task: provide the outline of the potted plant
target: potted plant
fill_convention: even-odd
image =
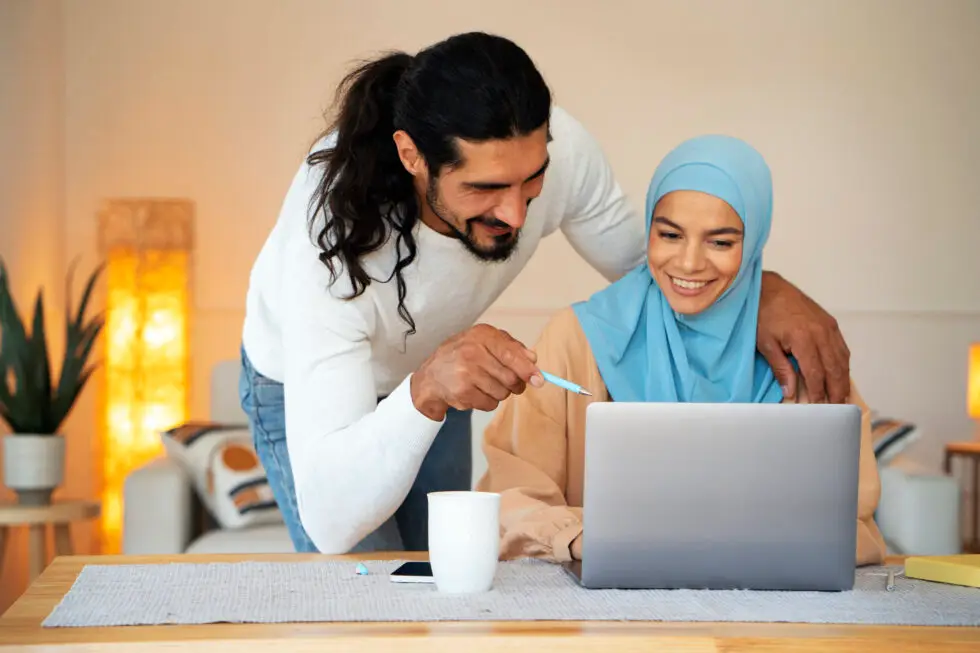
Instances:
[[[105,322],[101,314],[85,320],[85,311],[102,266],[98,267],[88,279],[77,310],[73,313],[70,297],[74,265],[69,271],[66,298],[65,325],[65,348],[58,381],[54,384],[45,329],[43,291],[37,292],[30,332],[18,314],[11,291],[6,267],[0,258],[0,417],[13,432],[3,438],[3,482],[17,493],[19,502],[26,505],[45,505],[50,503],[52,491],[64,480],[65,439],[59,431],[94,369],[88,362],[95,342]]]

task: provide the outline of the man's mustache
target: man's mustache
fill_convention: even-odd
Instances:
[[[476,218],[472,218],[467,222],[472,223],[477,222],[492,228],[498,228],[511,229],[510,225],[500,220],[489,217],[478,217]]]

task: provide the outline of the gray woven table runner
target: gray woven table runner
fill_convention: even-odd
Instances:
[[[440,594],[432,584],[393,584],[387,576],[400,562],[368,562],[369,575],[356,575],[354,563],[332,561],[284,563],[266,562],[130,565],[86,565],[62,601],[43,622],[44,627],[66,627],[222,623],[520,620],[724,621],[925,625],[980,625],[980,590],[897,577],[894,592],[885,591],[887,567],[857,569],[855,590],[841,593],[659,590],[585,590],[558,566],[538,561],[523,560],[500,564],[491,592],[463,597]]]

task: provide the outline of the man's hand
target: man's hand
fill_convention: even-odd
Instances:
[[[570,546],[570,553],[573,560],[582,560],[582,534],[580,533],[572,542]]]
[[[537,355],[506,332],[481,323],[448,339],[424,362],[411,378],[411,391],[414,405],[421,413],[436,421],[443,419],[449,406],[462,410],[473,409],[492,412],[509,395],[523,393],[527,383],[539,388],[545,382],[535,364]]]
[[[786,354],[791,354],[797,361],[807,390],[809,402],[817,403],[845,403],[850,393],[850,353],[836,320],[805,294],[775,273],[763,272],[757,335],[757,348],[771,366],[787,397],[795,398],[798,390],[796,373]]]

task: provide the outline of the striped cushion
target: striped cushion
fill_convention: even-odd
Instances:
[[[872,439],[875,457],[879,463],[887,463],[916,440],[919,436],[916,425],[910,422],[899,419],[874,415],[872,419]]]
[[[272,495],[265,472],[253,448],[248,426],[204,421],[194,421],[179,425],[161,434],[166,453],[179,464],[189,476],[202,503],[222,528],[236,528],[259,524],[282,523],[282,517]]]
[[[229,439],[222,442],[210,460],[208,471],[208,488],[214,498],[215,517],[223,528],[236,528],[252,525],[277,523],[283,521],[272,493],[266,474],[251,443]]]

